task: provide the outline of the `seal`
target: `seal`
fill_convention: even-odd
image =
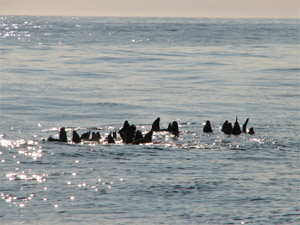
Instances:
[[[212,133],[213,131],[212,132],[211,124],[209,120],[207,120],[206,123],[203,128],[203,132],[206,133]]]
[[[132,143],[133,144],[140,144],[141,142],[144,138],[141,131],[139,130],[138,129],[135,133],[134,139]]]
[[[92,132],[89,131],[87,132],[82,134],[81,136],[81,140],[89,140],[90,134]]]
[[[47,140],[47,141],[52,142],[67,142],[67,134],[64,127],[61,127],[59,133],[59,138],[57,139],[53,138],[50,136]]]
[[[253,135],[255,134],[254,129],[252,126],[249,130],[248,134]]]
[[[226,134],[230,135],[232,132],[232,123],[230,122],[228,122],[226,127],[224,131],[224,134]]]
[[[175,121],[173,121],[172,126],[172,132],[171,133],[176,137],[180,136],[179,135],[179,130],[178,123]]]
[[[101,138],[101,136],[99,132],[95,133],[96,132],[92,132],[92,134],[91,141],[95,141],[99,142],[99,141]]]
[[[115,142],[115,141],[112,136],[111,131],[110,133],[107,137],[107,140],[109,144],[114,144]]]
[[[221,131],[224,132],[225,132],[225,130],[228,124],[228,120],[227,120],[223,123]]]
[[[67,142],[67,134],[64,127],[60,128],[59,136],[59,140],[62,142]]]

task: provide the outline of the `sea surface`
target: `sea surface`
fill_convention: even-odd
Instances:
[[[9,224],[281,224],[300,224],[299,200],[300,192],[299,160],[300,114],[299,46],[300,32],[299,19],[220,19],[186,18],[33,17],[1,16],[0,21],[1,67],[0,113],[0,224]],[[178,138],[167,132],[155,132],[151,143],[137,145],[123,144],[119,137],[115,144],[108,144],[106,138],[109,133],[120,129],[126,119],[145,134],[151,129],[151,124],[158,116],[161,120],[161,128],[166,128],[173,121],[178,121],[180,133]],[[224,121],[236,122],[236,115],[241,126],[249,118],[248,128],[253,127],[256,134],[225,135],[220,130]],[[101,132],[101,142],[86,142],[75,144],[71,142],[73,129],[80,134],[88,131]],[[49,136],[57,138],[60,127],[66,127],[69,143],[46,142]],[[206,120],[211,120],[213,134],[206,134],[201,131]]]

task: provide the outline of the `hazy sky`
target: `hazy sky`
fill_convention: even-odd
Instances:
[[[1,15],[49,15],[94,16],[138,16],[183,17],[230,17],[283,18],[300,18],[300,0],[0,0]]]

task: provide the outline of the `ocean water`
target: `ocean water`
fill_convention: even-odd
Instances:
[[[194,18],[131,18],[23,17],[7,16],[0,19],[1,65],[0,113],[0,224],[296,224],[300,224],[299,199],[300,190],[299,173],[299,97],[300,93],[299,72],[299,19],[216,19]],[[119,140],[114,144],[108,144],[105,139],[109,132],[119,130],[126,119],[144,133],[151,129],[151,124],[159,116],[161,120],[161,127],[165,129],[170,122],[178,121],[180,134],[177,139],[167,132],[154,133],[152,143],[138,145],[124,144]],[[248,128],[254,127],[256,135],[242,134],[238,136],[223,134],[220,129],[225,119],[234,122],[237,115],[241,125],[249,118]],[[102,138],[99,143],[87,142],[77,144],[71,143],[71,133],[75,129],[81,134],[87,131],[100,131]],[[59,127],[66,127],[69,143],[44,142],[49,136],[58,137]],[[206,120],[211,120],[213,134],[206,134],[201,131]]]

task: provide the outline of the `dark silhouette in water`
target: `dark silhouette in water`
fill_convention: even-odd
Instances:
[[[225,130],[228,124],[228,120],[227,120],[223,123],[222,128],[222,132],[225,132]]]
[[[212,133],[213,131],[212,132],[211,124],[209,120],[207,120],[206,123],[203,128],[203,132],[206,133]]]
[[[241,134],[242,132],[240,128],[240,125],[239,125],[237,117],[236,118],[236,122],[235,120],[234,126],[232,130],[232,134],[237,135]]]
[[[101,138],[101,136],[99,132],[95,133],[96,132],[92,132],[91,142],[92,141],[98,141],[98,143]]]
[[[228,122],[226,127],[224,131],[225,134],[231,134],[232,132],[232,126],[231,122]]]
[[[159,117],[153,122],[152,127],[152,129],[150,130],[155,131],[160,131],[160,118]]]
[[[135,134],[134,139],[132,143],[133,144],[140,144],[144,138],[141,131],[139,130],[137,130]]]
[[[48,141],[53,142],[67,142],[67,134],[64,127],[61,127],[59,133],[59,139],[57,139],[50,137],[46,140]]]
[[[152,130],[150,131],[147,133],[146,133],[142,142],[143,143],[145,143],[152,142],[152,138],[153,132]]]
[[[62,142],[67,142],[67,134],[64,127],[60,128],[59,136],[59,140]]]
[[[248,134],[253,135],[255,134],[254,129],[255,128],[251,127],[248,133]]]
[[[124,143],[126,139],[126,134],[128,130],[129,132],[130,126],[127,120],[126,120],[123,125],[123,126],[118,132],[120,135],[123,141]]]
[[[173,121],[172,126],[172,132],[171,133],[177,137],[179,136],[179,132],[178,123],[175,121]]]
[[[132,143],[135,135],[136,127],[135,125],[131,125],[128,130],[125,134],[125,141],[123,138],[123,142],[127,144],[128,144]]]
[[[89,140],[90,134],[92,132],[89,131],[87,132],[82,134],[81,136],[81,140]]]
[[[169,123],[168,128],[163,130],[163,131],[167,131],[176,136],[177,138],[179,135],[179,130],[178,123],[175,121],[171,122],[173,123]]]
[[[109,144],[114,144],[115,142],[115,141],[112,136],[111,131],[110,133],[107,137],[107,140]]]
[[[100,132],[98,132],[97,131],[96,136],[99,140],[101,139],[101,135]]]
[[[249,119],[248,117],[247,119],[243,125],[242,128],[243,133],[247,133],[247,126]]]
[[[168,131],[171,133],[173,128],[172,127],[172,123],[169,123],[167,130]]]
[[[47,141],[52,142],[56,142],[54,141],[59,142],[61,141],[58,139],[56,139],[50,136],[47,140]]]
[[[81,141],[79,134],[74,130],[73,129],[72,137],[72,141],[75,143],[80,143]]]
[[[113,138],[116,139],[117,137],[117,135],[116,131],[113,131]]]
[[[176,137],[180,136],[179,135],[179,127],[177,122],[175,121],[169,124],[167,129],[160,129],[160,118],[158,117],[153,123],[150,131],[144,136],[140,130],[136,131],[136,125],[130,125],[126,119],[123,126],[118,132],[122,139],[124,144],[134,144],[147,143],[152,142],[153,131],[168,131]],[[242,130],[238,122],[238,118],[236,115],[236,120],[234,126],[226,120],[222,126],[222,131],[226,134],[231,134],[238,135],[242,133],[242,132],[247,133],[251,135],[255,134],[253,127],[250,128],[249,132],[247,132],[247,125],[249,121],[248,117],[243,125]],[[91,131],[84,133],[80,137],[76,130],[73,130],[72,137],[72,143],[79,143],[84,140],[85,141],[95,141],[100,142],[101,136],[99,132],[92,132],[91,140],[90,137]],[[65,128],[61,126],[59,133],[59,139],[52,138],[51,136],[46,140],[50,141],[63,142],[68,142],[67,135]],[[203,133],[209,133],[213,132],[210,121],[208,119],[203,128]],[[109,143],[115,143],[115,139],[117,138],[117,132],[115,131],[109,134],[106,139]]]

